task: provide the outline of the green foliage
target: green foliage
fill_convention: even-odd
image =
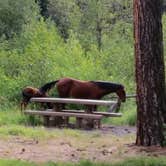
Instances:
[[[77,29],[78,25],[79,25],[79,21],[81,17],[81,14],[78,7],[75,2],[75,0],[67,0],[69,1],[64,0],[58,1],[60,0],[49,0],[48,7],[48,14],[53,21],[54,21],[61,35],[65,40],[69,38],[69,32],[72,28],[72,30]]]
[[[12,37],[16,34],[19,34],[22,30],[24,25],[30,23],[32,19],[36,19],[36,18],[38,14],[38,7],[34,0],[19,0],[15,1],[11,0],[0,0],[0,37],[3,36],[8,39]]]
[[[77,29],[75,29],[78,35],[78,39],[79,39],[81,44],[85,50],[89,50],[91,46],[92,45],[96,44],[99,50],[103,49],[104,45],[103,43],[104,41],[103,37],[106,35],[110,35],[114,26],[117,22],[121,21],[125,23],[131,23],[132,19],[132,4],[131,0],[122,0],[124,1],[118,0],[90,0],[92,1],[84,0],[77,0],[77,5],[79,6],[81,14],[81,19],[79,20],[80,22]]]
[[[120,109],[121,114],[122,112],[122,116],[117,118],[118,117],[112,118],[108,118],[104,119],[104,121],[103,122],[108,124],[119,125],[126,125],[135,126],[136,124],[136,117],[137,119],[136,111],[136,107],[135,100],[133,99],[128,99],[128,100],[124,105],[123,103]]]
[[[134,89],[135,85],[134,80],[134,55],[133,50],[134,50],[133,46],[132,31],[132,25],[127,23],[121,22],[117,22],[119,23],[116,23],[110,36],[105,36],[104,42],[105,40],[104,47],[105,47],[103,52],[104,52],[103,60],[104,66],[108,72],[108,73],[115,82],[119,82],[121,83],[125,86],[128,93],[134,93]]]
[[[107,72],[103,69],[101,64],[100,59],[95,59],[94,55],[92,57],[93,51],[85,55],[83,49],[74,35],[65,43],[63,41],[58,34],[53,24],[49,20],[47,24],[42,20],[34,23],[27,27],[25,31],[21,36],[16,38],[11,41],[13,42],[8,42],[7,46],[3,46],[0,50],[0,58],[1,74],[0,76],[2,81],[1,84],[2,91],[1,92],[1,96],[13,101],[14,98],[19,99],[20,98],[19,94],[22,88],[27,85],[38,87],[47,82],[51,80],[55,80],[65,76],[69,77],[73,77],[81,79],[99,79],[106,78]]]
[[[21,111],[17,109],[19,108],[13,108],[11,105],[10,108],[6,106],[2,106],[0,109],[1,109],[0,116],[0,126],[9,125],[34,125],[32,126],[40,125],[41,123],[41,119],[40,119],[36,117],[32,117],[34,118],[27,116],[26,116],[23,114],[21,114]]]
[[[21,90],[26,86],[40,87],[47,82],[58,79],[62,77],[72,77],[83,80],[103,80],[121,83],[125,86],[127,93],[134,93],[135,86],[134,79],[134,64],[132,26],[131,21],[131,8],[132,3],[128,0],[122,1],[117,0],[91,1],[84,0],[56,1],[49,0],[49,4],[47,4],[50,18],[46,20],[39,15],[39,5],[32,0],[21,0],[11,1],[13,0],[4,1],[0,0],[0,30],[1,36],[0,41],[0,110],[6,110],[17,103],[21,100]],[[129,116],[131,120],[127,120],[126,123],[134,124],[135,117],[135,113],[127,113],[125,117]],[[31,118],[27,121],[34,123],[40,124],[40,120]],[[101,37],[102,46],[100,52],[98,48],[99,46],[97,42],[100,37]],[[51,96],[57,96],[56,88],[51,91]],[[130,104],[127,104],[127,107],[124,112],[130,109]],[[3,12],[9,12],[9,14],[4,16]],[[97,27],[102,29],[100,35]],[[12,20],[13,20],[12,24],[7,24]],[[135,106],[132,105],[132,109],[133,111]],[[6,36],[8,40],[2,37]],[[62,36],[67,34],[67,36]]]

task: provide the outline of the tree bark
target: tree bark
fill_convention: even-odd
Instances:
[[[163,115],[164,117],[166,112],[165,95],[165,76],[164,67],[163,44],[163,39],[161,18],[162,16],[162,0],[134,0],[134,29],[135,49],[136,71],[136,81],[137,85],[136,89],[137,93],[137,130],[136,145],[150,146],[153,145],[163,145],[164,140],[163,129]]]

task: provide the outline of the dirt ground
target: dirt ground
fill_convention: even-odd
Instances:
[[[166,148],[156,147],[147,148],[137,147],[134,146],[135,136],[136,129],[133,127],[129,127],[125,126],[121,127],[113,126],[103,126],[102,129],[95,131],[80,131],[85,134],[84,138],[67,137],[48,138],[50,139],[44,140],[30,139],[16,136],[12,136],[6,140],[4,139],[0,139],[0,158],[14,159],[18,159],[31,161],[38,162],[46,162],[50,161],[59,162],[76,162],[82,160],[100,161],[103,162],[115,161],[124,159],[128,157],[137,157],[142,155],[153,156],[166,155]]]

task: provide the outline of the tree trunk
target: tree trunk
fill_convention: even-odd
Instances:
[[[100,19],[97,20],[96,31],[96,36],[97,40],[98,50],[101,51],[102,43],[102,31]]]
[[[165,116],[166,109],[165,100],[165,76],[164,67],[163,44],[162,25],[161,21],[162,9],[162,0],[134,0],[134,27],[135,49],[136,68],[137,98],[137,132],[136,145],[150,146],[153,145],[162,145],[164,140],[163,131],[163,115]]]
[[[43,19],[47,19],[49,17],[48,10],[48,5],[49,1],[47,0],[37,0],[39,1],[40,11],[41,15],[45,18]]]

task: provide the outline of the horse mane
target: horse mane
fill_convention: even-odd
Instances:
[[[53,86],[60,80],[55,80],[57,81],[54,81],[47,83],[41,87],[39,89],[40,92],[44,93],[48,91],[52,88],[53,88]]]
[[[104,81],[89,81],[95,84],[99,87],[103,89],[117,90],[125,87],[121,84],[115,83]]]

